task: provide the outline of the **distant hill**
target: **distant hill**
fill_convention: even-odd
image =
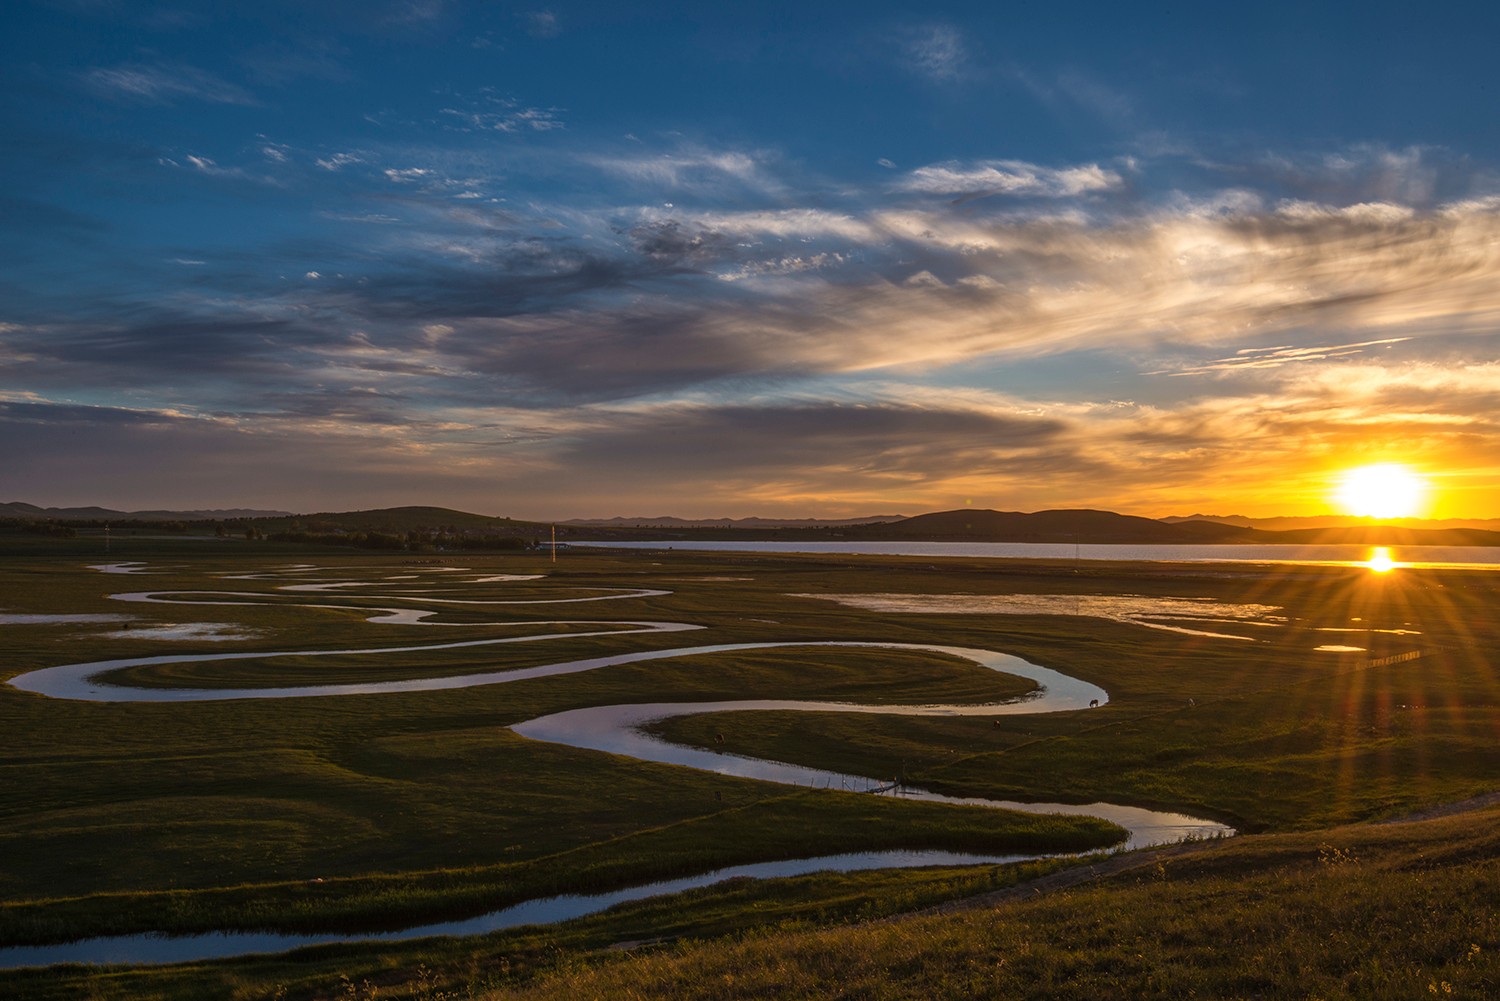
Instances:
[[[1247,544],[1435,546],[1500,546],[1500,530],[1412,520],[1398,523],[1375,523],[1361,519],[1260,519],[1208,516],[1161,520],[1088,509],[1049,510],[1031,513],[964,509],[908,517],[878,516],[867,519],[713,519],[643,518],[577,519],[557,524],[558,540],[686,540],[953,541],[1106,544]],[[551,534],[551,524],[488,516],[431,506],[409,506],[359,511],[294,514],[243,509],[121,512],[97,507],[44,508],[22,503],[0,504],[0,519],[68,521],[218,522],[238,533],[252,528],[264,535],[291,533],[300,537],[361,533],[395,536],[426,535],[428,545],[442,542],[433,536],[460,536],[469,540],[505,538],[545,541]],[[1272,531],[1259,525],[1295,523],[1300,527]],[[1472,523],[1500,527],[1500,520]]]
[[[616,517],[605,519],[571,519],[558,525],[612,528],[714,528],[749,529],[810,528],[840,527],[895,522],[905,520],[907,515],[878,515],[863,518],[843,519],[770,519],[757,517],[704,519],[685,519],[674,517]]]
[[[1365,521],[1344,527],[1317,527],[1278,531],[1242,527],[1217,521],[1193,519],[1171,522],[1094,510],[1051,510],[1031,514],[985,510],[959,510],[923,515],[893,523],[845,531],[849,538],[905,540],[1080,543],[1103,544],[1238,544],[1448,546],[1500,546],[1500,531],[1465,528],[1411,528]]]
[[[1228,543],[1246,541],[1245,529],[1205,522],[1194,522],[1172,525],[1152,519],[1095,510],[1051,510],[1033,513],[965,509],[922,515],[889,524],[865,527],[857,532],[860,538],[903,540],[1140,544]]]
[[[475,514],[445,508],[428,506],[404,506],[399,507],[348,512],[325,512],[297,515],[284,515],[266,519],[253,519],[256,527],[264,531],[295,530],[317,531],[376,532],[402,534],[409,532],[434,530],[533,533],[547,529],[543,524]]]
[[[1364,525],[1345,528],[1306,529],[1272,532],[1245,530],[1256,534],[1255,540],[1275,544],[1422,546],[1500,546],[1500,532],[1475,529],[1413,529],[1392,525]]]
[[[0,503],[0,517],[9,518],[47,520],[170,521],[209,521],[286,516],[287,512],[266,510],[240,509],[173,511],[162,510],[125,512],[97,507],[57,508],[45,508],[22,502]]]
[[[1178,524],[1190,521],[1210,522],[1268,531],[1293,531],[1307,529],[1381,528],[1388,527],[1422,530],[1476,529],[1487,531],[1500,531],[1500,519],[1394,519],[1378,521],[1374,519],[1332,515],[1328,516],[1253,518],[1237,515],[1228,516],[1195,514],[1188,516],[1170,516],[1156,519],[1169,524]]]

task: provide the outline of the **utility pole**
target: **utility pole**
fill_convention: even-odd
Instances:
[[[551,526],[551,562],[555,564],[556,562],[557,551],[556,534],[556,529],[555,524]]]

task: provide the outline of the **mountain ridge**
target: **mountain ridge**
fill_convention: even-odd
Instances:
[[[542,538],[550,529],[567,541],[659,540],[868,541],[921,541],[1136,545],[1321,545],[1500,546],[1500,531],[1466,527],[1425,528],[1390,522],[1374,523],[1359,519],[1313,527],[1277,530],[1243,526],[1216,518],[1156,519],[1093,509],[1054,509],[1028,513],[967,508],[886,520],[728,519],[696,522],[688,519],[610,519],[602,522],[579,519],[551,524],[418,505],[356,511],[303,514],[249,512],[239,508],[216,511],[118,512],[103,508],[41,508],[27,503],[0,504],[0,518],[31,520],[226,522],[264,532],[347,532],[496,534]]]

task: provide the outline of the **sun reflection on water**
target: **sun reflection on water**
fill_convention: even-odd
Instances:
[[[1374,547],[1371,552],[1371,556],[1366,565],[1373,571],[1377,573],[1388,573],[1397,566],[1388,547]]]

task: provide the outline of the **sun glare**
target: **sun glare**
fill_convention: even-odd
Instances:
[[[1371,557],[1366,564],[1375,573],[1387,573],[1394,569],[1396,564],[1388,547],[1376,547],[1372,550]]]
[[[1382,519],[1409,517],[1417,512],[1425,491],[1424,480],[1405,465],[1386,463],[1355,468],[1345,473],[1336,492],[1336,498],[1347,514]]]

